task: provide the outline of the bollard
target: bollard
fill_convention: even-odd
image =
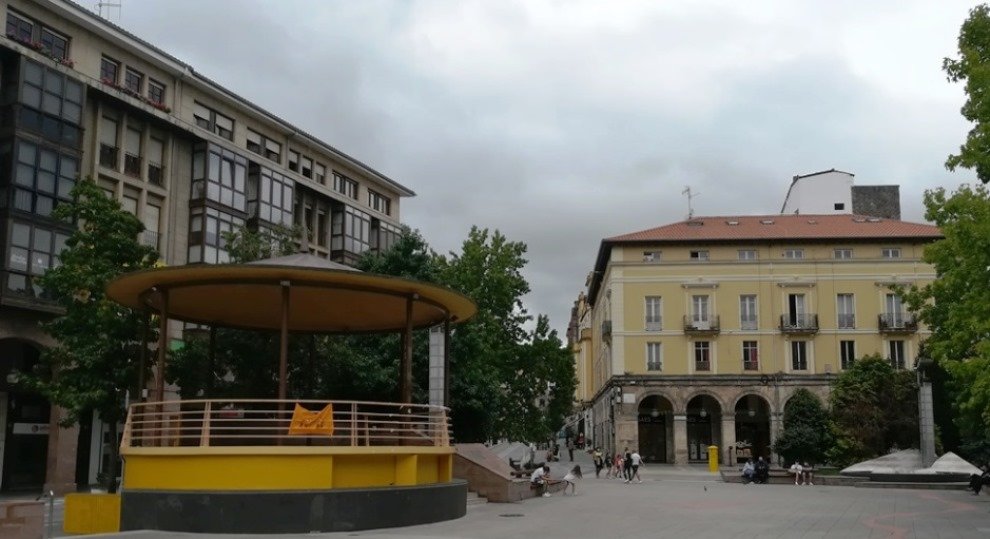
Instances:
[[[718,447],[714,445],[708,447],[708,456],[709,470],[713,473],[717,473],[719,469]]]
[[[48,491],[49,502],[49,506],[47,528],[47,538],[52,539],[54,536],[53,528],[54,520],[54,502],[55,498],[53,489]]]

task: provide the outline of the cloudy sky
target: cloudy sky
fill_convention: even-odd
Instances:
[[[457,250],[472,224],[498,230],[529,247],[526,275],[533,290],[525,299],[531,313],[545,313],[562,333],[572,303],[583,286],[602,238],[680,220],[686,216],[685,185],[701,195],[693,201],[696,215],[773,213],[780,210],[791,176],[833,168],[855,173],[857,185],[900,184],[904,219],[922,220],[921,196],[926,188],[957,185],[974,177],[969,171],[951,174],[944,170],[945,157],[962,143],[968,127],[957,111],[965,99],[961,87],[947,83],[940,68],[943,57],[954,56],[958,29],[974,2],[905,0],[745,1],[424,0],[272,1],[238,0],[124,0],[117,23],[193,66],[196,70],[390,176],[419,194],[402,202],[401,221],[421,231],[436,251]]]

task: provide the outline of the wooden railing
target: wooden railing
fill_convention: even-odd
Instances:
[[[130,406],[121,444],[122,452],[134,447],[232,446],[247,447],[295,446],[417,446],[450,447],[450,435],[447,408],[439,406],[360,401],[278,400],[231,399],[227,400],[191,400],[139,403]],[[333,432],[289,434],[296,403],[310,411],[321,411],[328,405],[332,407]]]

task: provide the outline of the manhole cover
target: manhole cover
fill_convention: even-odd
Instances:
[[[515,513],[508,513],[504,514],[501,514],[498,516],[503,517],[523,517],[524,515],[525,514]]]

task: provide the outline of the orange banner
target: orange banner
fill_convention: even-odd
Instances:
[[[301,435],[324,434],[331,437],[334,429],[332,404],[327,404],[321,411],[310,411],[296,403],[289,428],[288,434],[293,435]]]

